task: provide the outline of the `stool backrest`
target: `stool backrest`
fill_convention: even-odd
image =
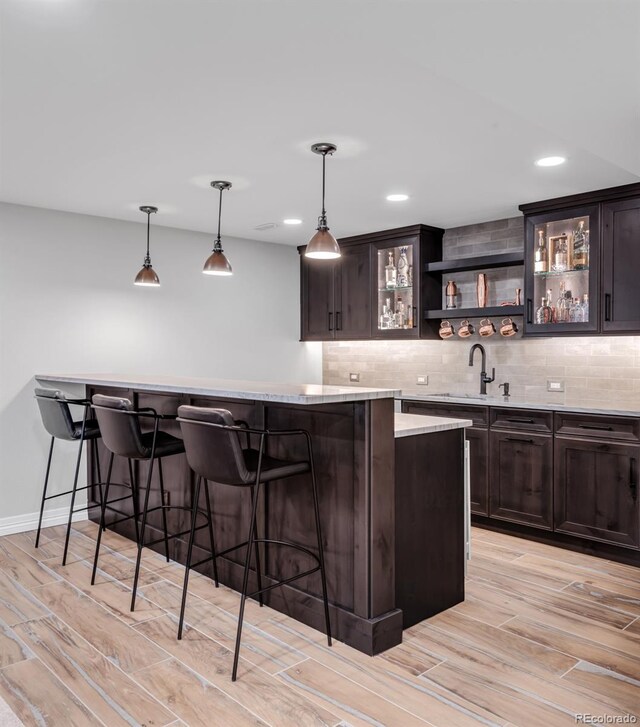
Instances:
[[[255,474],[248,471],[240,441],[239,434],[231,413],[224,409],[201,407],[183,405],[178,408],[178,417],[183,437],[187,459],[191,468],[196,474],[214,482],[233,485],[244,485],[254,483]]]
[[[92,401],[102,436],[102,441],[109,451],[119,456],[138,459],[149,457],[149,449],[143,442],[139,419],[130,400],[125,398],[97,394],[92,397]]]
[[[51,436],[61,439],[70,441],[76,439],[74,423],[66,398],[63,392],[59,390],[39,388],[35,388],[35,394],[44,427]]]

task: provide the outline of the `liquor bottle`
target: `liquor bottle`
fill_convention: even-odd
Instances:
[[[569,307],[566,294],[565,286],[565,282],[564,280],[560,282],[560,287],[559,296],[556,303],[556,322],[567,322],[569,319]]]
[[[544,237],[544,230],[538,230],[538,242],[535,250],[534,267],[534,273],[544,273],[548,272],[548,256],[546,244]]]
[[[582,322],[582,307],[580,301],[577,297],[573,299],[570,310],[570,322],[577,323]]]
[[[397,284],[397,271],[396,267],[394,263],[394,256],[392,251],[389,251],[388,256],[388,263],[385,268],[385,282],[387,288],[395,288]]]
[[[407,247],[401,247],[397,267],[397,279],[396,283],[397,287],[408,287],[408,273],[409,265],[407,257]]]
[[[549,307],[547,299],[543,297],[541,300],[541,305],[536,309],[535,316],[535,324],[546,324],[551,322],[551,308]]]
[[[584,221],[581,220],[573,234],[573,268],[577,270],[587,269],[589,265],[589,255],[588,242],[589,234],[588,230],[584,230]]]
[[[557,312],[556,308],[553,304],[553,299],[552,290],[549,288],[546,295],[547,305],[550,311],[548,323],[553,323],[557,322]]]
[[[404,328],[406,324],[406,309],[401,297],[398,297],[396,305],[395,320],[396,324],[396,328]]]
[[[581,321],[586,323],[589,322],[589,296],[585,293],[583,296],[583,300],[581,308],[582,308],[581,313]]]
[[[557,238],[555,245],[554,258],[554,262],[552,268],[554,271],[563,272],[567,270],[568,266],[568,255],[567,238],[566,234]]]

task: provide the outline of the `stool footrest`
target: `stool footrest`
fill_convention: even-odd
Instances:
[[[317,566],[302,573],[290,577],[284,580],[275,583],[269,586],[265,587],[247,595],[247,597],[252,598],[276,588],[287,584],[299,579],[310,575],[320,570],[320,565],[318,564]]]
[[[49,495],[43,498],[46,501],[67,495],[73,494],[73,490],[69,490],[62,492]],[[85,486],[81,486],[76,488],[76,493],[82,491],[87,490],[95,486],[98,487],[106,485],[106,482],[97,482]],[[123,486],[126,487],[130,487],[130,485],[123,483],[110,483],[113,485]]]
[[[190,529],[179,533],[172,534],[168,534],[166,539],[169,540],[177,538],[186,535],[190,534],[191,530]],[[153,541],[144,542],[143,547],[149,547],[149,546],[165,542],[165,538],[164,536]],[[200,530],[208,526],[208,524],[204,524],[193,529],[196,531]]]

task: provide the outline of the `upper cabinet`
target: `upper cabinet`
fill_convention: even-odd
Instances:
[[[519,206],[525,215],[525,336],[588,335],[596,333],[640,333],[640,290],[636,282],[640,277],[640,183]]]
[[[433,280],[424,274],[425,266],[430,261],[441,259],[443,230],[423,224],[381,232],[340,239],[342,257],[334,261],[311,260],[304,257],[304,247],[299,248],[301,260],[301,340],[409,339],[436,335],[433,322],[425,319],[424,308],[440,306],[441,287],[433,285]]]

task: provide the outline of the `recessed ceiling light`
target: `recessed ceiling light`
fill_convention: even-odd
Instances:
[[[540,158],[534,163],[538,166],[543,167],[548,167],[555,166],[563,164],[566,160],[566,158],[561,156],[550,156],[548,157]]]
[[[287,218],[283,220],[283,223],[287,225],[297,225],[302,224],[302,220],[298,218]]]
[[[386,195],[386,200],[392,202],[399,202],[406,201],[410,198],[408,194],[398,193],[393,194]]]

